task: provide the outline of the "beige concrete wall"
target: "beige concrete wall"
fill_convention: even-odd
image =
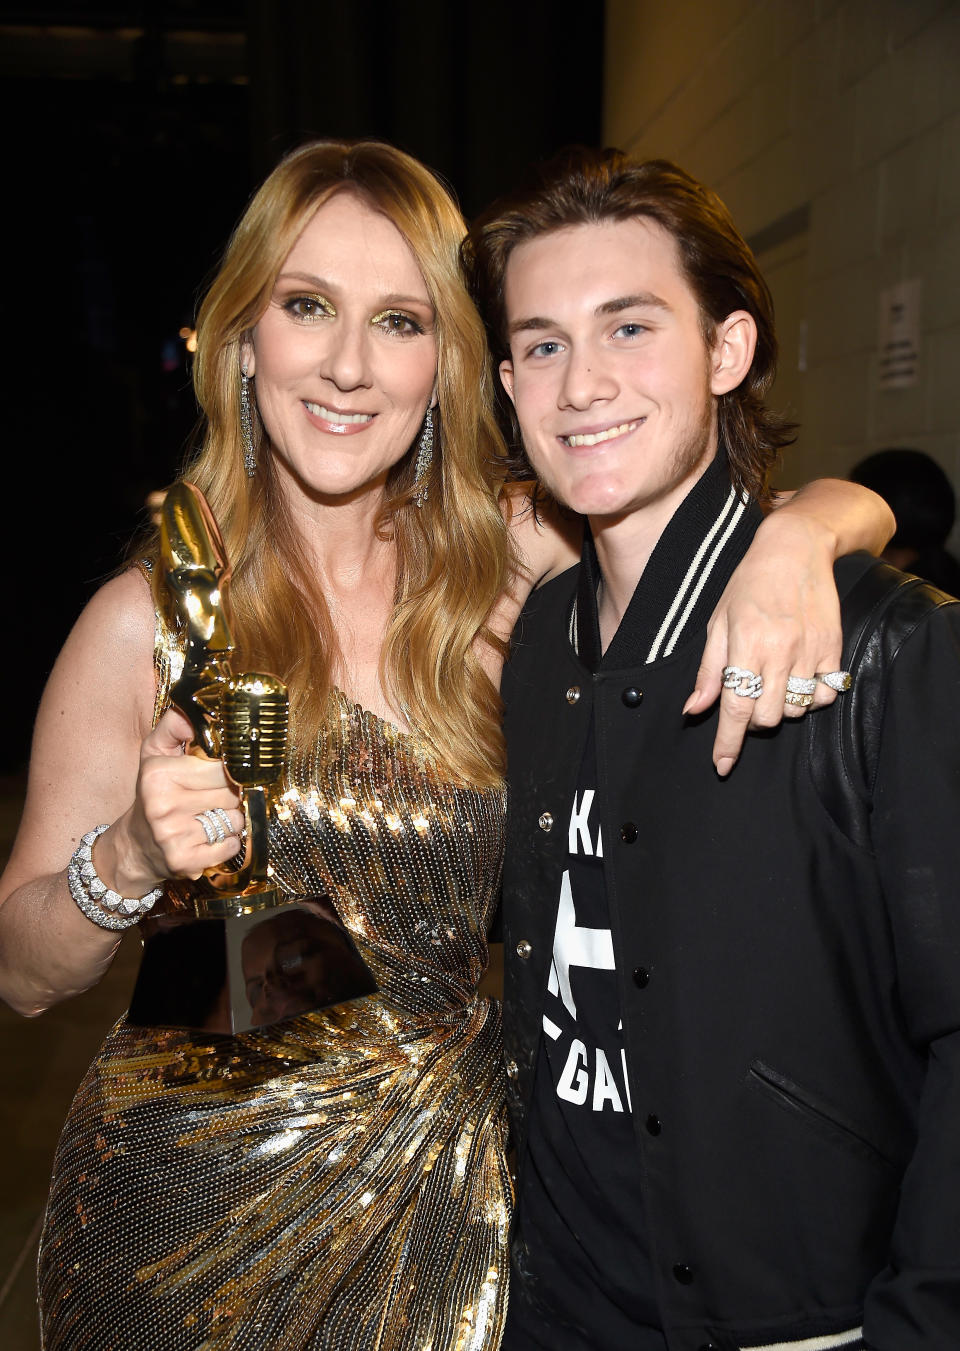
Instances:
[[[817,473],[843,473],[863,454],[886,445],[913,445],[937,457],[960,491],[960,8],[959,0],[727,0],[725,6],[694,0],[607,0],[605,139],[642,157],[669,156],[718,191],[757,250],[777,302],[783,361],[774,401],[791,407],[804,423],[797,447],[789,451],[781,481],[790,483]],[[884,288],[914,278],[921,279],[920,354],[916,386],[894,390],[879,387],[879,304]]]

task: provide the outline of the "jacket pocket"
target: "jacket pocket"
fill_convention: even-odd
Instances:
[[[861,1158],[867,1159],[897,1172],[901,1171],[901,1166],[884,1153],[853,1124],[843,1119],[833,1107],[761,1061],[755,1060],[750,1067],[747,1078],[750,1086],[762,1092],[767,1098],[823,1136],[846,1148]]]

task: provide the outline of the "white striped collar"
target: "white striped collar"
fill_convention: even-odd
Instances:
[[[740,1351],[852,1351],[863,1346],[863,1328],[856,1328],[843,1332],[816,1336],[800,1340],[781,1341],[760,1345],[741,1346]]]
[[[624,669],[669,657],[683,640],[705,624],[732,572],[742,557],[762,517],[759,507],[730,485],[725,453],[721,450],[678,508],[650,556],[619,629],[601,661],[608,669]],[[601,665],[597,604],[598,589],[602,580],[590,530],[586,530],[577,597],[571,619],[570,641],[588,668],[596,671]]]

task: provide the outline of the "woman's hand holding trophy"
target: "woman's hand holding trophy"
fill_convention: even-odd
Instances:
[[[281,892],[271,880],[268,862],[268,836],[273,797],[282,778],[286,759],[288,704],[286,687],[272,675],[251,672],[234,678],[229,667],[234,647],[228,609],[229,566],[216,523],[202,494],[190,483],[178,483],[166,494],[161,513],[161,550],[166,580],[183,633],[184,664],[169,693],[173,704],[144,743],[137,799],[150,841],[143,853],[161,856],[163,869],[172,877],[193,879],[195,886],[168,885],[166,902],[142,924],[145,954],[128,1017],[135,1024],[196,1026],[231,1034],[373,991],[376,985],[326,898],[296,898]],[[227,868],[244,839],[244,859],[236,870]],[[187,740],[195,754],[181,754]],[[184,811],[184,794],[195,800]]]

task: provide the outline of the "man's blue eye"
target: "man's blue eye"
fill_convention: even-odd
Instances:
[[[547,341],[535,346],[532,350],[532,355],[539,356],[550,356],[556,353],[559,349],[559,344],[554,341]]]
[[[617,333],[627,337],[632,337],[637,336],[646,331],[645,326],[634,322],[622,324],[617,330]]]

